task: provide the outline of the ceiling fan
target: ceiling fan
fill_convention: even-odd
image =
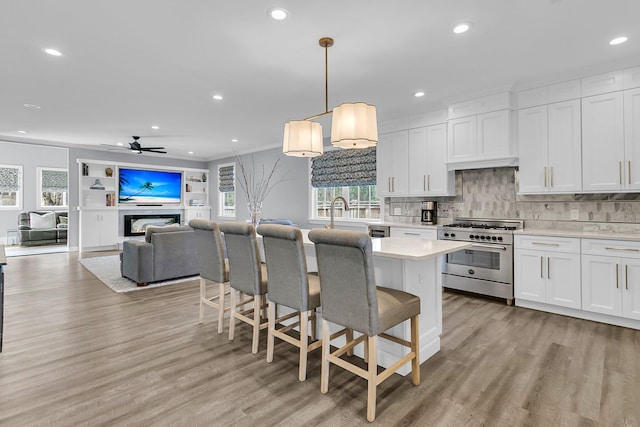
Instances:
[[[142,154],[144,152],[159,153],[166,154],[165,147],[143,147],[139,142],[140,136],[132,136],[133,141],[128,143],[130,147],[129,148],[123,147],[125,146],[115,148],[122,149],[126,149],[138,154]],[[101,144],[103,145],[107,145],[111,147],[115,147],[107,144]]]

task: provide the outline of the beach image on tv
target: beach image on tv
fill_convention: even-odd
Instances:
[[[180,172],[119,168],[119,203],[144,204],[179,204],[181,201],[181,192],[182,188]]]

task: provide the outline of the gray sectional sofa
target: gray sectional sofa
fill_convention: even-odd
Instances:
[[[68,211],[50,211],[40,210],[38,211],[24,211],[19,213],[18,218],[18,234],[19,244],[25,246],[29,246],[49,244],[67,244]]]
[[[152,282],[194,275],[198,275],[200,270],[199,259],[193,229],[186,225],[184,226],[147,227],[144,241],[132,240],[123,241],[123,250],[120,255],[122,276],[137,282],[138,286],[145,286]]]

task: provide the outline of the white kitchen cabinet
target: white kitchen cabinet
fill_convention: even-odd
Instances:
[[[408,185],[408,176],[409,142],[408,131],[404,130],[385,134],[380,136],[377,146],[377,191],[379,196],[406,196],[409,190]]]
[[[626,188],[630,190],[635,190],[640,189],[640,88],[624,91],[624,122],[625,130],[624,134],[625,150]]]
[[[601,192],[618,191],[624,189],[624,139],[623,92],[619,91],[582,99],[582,154],[583,188],[584,192]]]
[[[437,240],[437,230],[435,227],[431,228],[416,228],[396,227],[392,226],[390,229],[390,237],[411,237],[424,239]]]
[[[473,162],[499,161],[499,165],[505,166],[511,163],[517,156],[516,150],[511,138],[511,110],[500,110],[474,116],[464,117],[448,121],[447,159],[450,169],[461,169],[474,167]]]
[[[447,169],[446,161],[447,127],[445,123],[431,126],[416,128],[409,131],[408,167],[409,179],[409,195],[413,196],[432,195],[455,195],[455,181],[454,172]]]
[[[518,137],[520,158],[519,192],[523,194],[564,193],[579,192],[582,188],[581,141],[581,128],[580,101],[572,100],[525,109],[518,111]]]
[[[79,241],[80,251],[96,249],[102,249],[106,247],[113,247],[117,246],[118,223],[118,211],[113,209],[109,210],[81,210],[79,214],[80,220],[80,237]]]
[[[210,209],[202,209],[186,208],[185,211],[185,224],[187,224],[188,226],[189,221],[193,219],[201,219],[210,220]]]
[[[514,248],[514,292],[515,298],[577,309],[581,308],[580,251],[580,239],[536,236],[515,236]]]
[[[605,240],[582,239],[582,310],[640,320],[640,243]]]

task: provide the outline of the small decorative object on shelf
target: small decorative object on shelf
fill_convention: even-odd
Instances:
[[[203,200],[196,199],[193,199],[189,200],[189,206],[197,206],[201,207],[205,205]]]
[[[202,182],[206,182],[207,178],[206,174],[204,173],[203,172],[202,178]]]
[[[94,184],[90,186],[90,189],[95,190],[103,190],[105,189],[104,185],[100,182],[100,179],[96,178]]]
[[[202,182],[202,178],[201,178],[197,176],[191,176],[186,180],[193,182]]]
[[[112,177],[113,175],[113,169],[109,167],[108,166],[105,170],[105,173],[106,177]]]
[[[106,197],[106,206],[114,206],[115,196],[115,194],[111,193],[109,193],[105,195]]]
[[[186,192],[191,192],[192,190],[191,185],[187,183],[186,186]]]
[[[85,163],[82,163],[82,175],[84,176],[88,176],[89,174],[89,165]]]

